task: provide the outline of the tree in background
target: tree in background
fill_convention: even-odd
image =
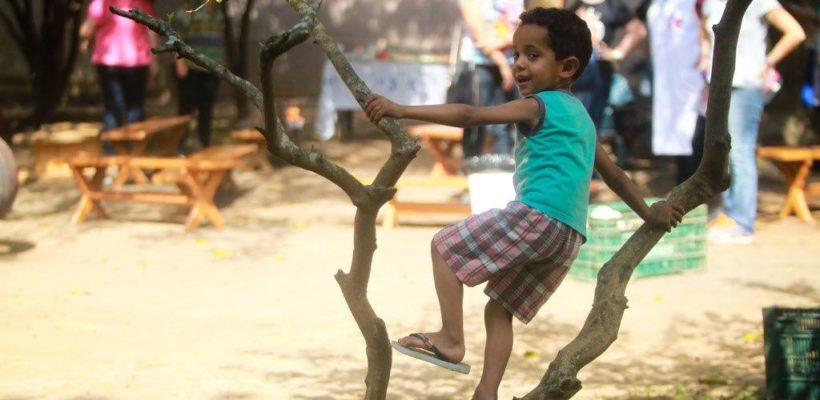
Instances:
[[[223,66],[193,51],[165,21],[154,18],[138,10],[111,10],[145,25],[167,39],[158,52],[174,52],[213,72],[245,94],[264,115],[264,128],[257,128],[265,135],[268,151],[289,163],[322,176],[335,184],[348,195],[356,210],[353,239],[353,252],[349,273],[340,270],[335,277],[365,341],[368,364],[364,399],[381,400],[386,399],[392,363],[392,354],[384,321],[377,316],[369,302],[367,292],[374,253],[377,247],[375,223],[378,211],[395,193],[395,184],[419,150],[419,146],[394,119],[382,118],[377,127],[391,141],[391,151],[388,159],[370,184],[362,183],[347,170],[324,157],[318,150],[300,148],[288,137],[276,111],[273,65],[278,57],[309,38],[325,53],[362,108],[371,91],[358,76],[316,16],[318,5],[308,4],[308,0],[286,0],[303,17],[293,28],[282,34],[272,36],[262,43],[260,54],[261,90],[246,80],[238,77]],[[664,235],[663,229],[644,224],[600,270],[592,306],[584,326],[575,338],[560,350],[535,388],[523,399],[570,399],[581,389],[581,382],[577,377],[578,371],[603,353],[617,338],[620,324],[627,306],[625,290],[634,269]],[[714,27],[716,39],[715,54],[706,120],[705,151],[701,165],[693,176],[672,190],[668,200],[681,204],[688,212],[727,188],[729,182],[728,169],[728,152],[730,145],[727,114],[735,62],[735,50],[742,16],[751,0],[730,0],[720,23]]]
[[[50,0],[44,1],[22,0],[3,0],[4,7],[0,6],[0,21],[22,55],[32,78],[35,99],[34,110],[29,120],[24,122],[25,125],[35,125],[52,120],[66,90],[70,75],[74,67],[78,51],[79,31],[84,0]]]
[[[238,77],[242,79],[247,79],[247,48],[249,34],[251,25],[250,16],[256,0],[245,0],[245,2],[238,28],[238,32],[235,32],[234,24],[231,18],[229,10],[229,5],[234,8],[240,4],[240,0],[223,0],[221,3],[221,10],[223,14],[225,23],[225,29],[226,57],[229,69]],[[235,89],[234,93],[237,110],[237,119],[241,120],[249,115],[249,100],[246,94],[240,89]]]

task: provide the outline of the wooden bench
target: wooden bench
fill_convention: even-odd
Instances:
[[[176,148],[187,126],[193,118],[189,114],[180,116],[160,117],[154,117],[106,131],[100,134],[100,140],[111,142],[118,155],[141,156],[146,152],[149,142],[153,142],[157,148],[157,153],[161,156],[168,156],[176,154]],[[148,178],[142,170],[126,166],[117,176],[113,186],[121,187],[130,180],[143,184],[148,183]]]
[[[804,222],[813,223],[813,219],[806,198],[806,191],[811,196],[820,195],[820,183],[807,183],[814,160],[820,160],[820,146],[801,147],[781,146],[759,147],[758,156],[773,160],[784,175],[788,188],[786,200],[779,214],[781,218],[794,214]]]
[[[257,145],[257,151],[249,157],[246,166],[251,169],[259,169],[263,171],[272,171],[272,166],[268,158],[266,146],[266,139],[257,129],[237,129],[232,131],[231,132],[231,137],[240,143]]]
[[[401,177],[396,185],[397,192],[391,200],[386,204],[382,222],[382,226],[389,229],[399,225],[398,214],[452,214],[462,216],[467,216],[471,214],[470,204],[457,201],[422,202],[418,201],[404,201],[398,198],[402,188],[427,189],[468,189],[467,178],[463,176],[433,176],[429,177]]]
[[[466,177],[459,174],[461,159],[453,154],[463,137],[463,129],[439,124],[421,124],[407,127],[408,134],[417,137],[424,143],[426,148],[433,154],[435,161],[429,176],[415,177],[401,177],[396,185],[396,195],[386,204],[382,222],[382,226],[386,228],[392,228],[399,225],[399,215],[414,214],[451,214],[461,216],[471,215],[470,204],[457,201],[412,201],[402,200],[400,194],[415,189],[459,189],[466,190],[468,186]]]
[[[431,172],[432,176],[453,175],[457,175],[461,164],[461,160],[453,155],[455,148],[461,143],[463,136],[463,128],[454,127],[437,124],[422,124],[408,127],[407,132],[412,136],[419,137],[422,141],[435,157],[436,161]]]
[[[33,132],[19,132],[14,134],[12,142],[16,145],[27,146],[31,149],[32,161],[30,168],[26,170],[26,175],[36,179],[48,176],[70,176],[71,172],[67,164],[67,160],[79,154],[98,155],[100,148],[98,137],[102,124],[82,122],[78,123],[68,122],[61,122],[50,124],[44,124],[37,130]]]
[[[72,219],[73,224],[81,224],[92,211],[98,218],[107,218],[108,214],[102,201],[125,201],[180,205],[190,208],[185,223],[186,230],[196,229],[204,218],[217,228],[224,226],[224,220],[214,203],[215,193],[231,170],[241,164],[244,158],[257,150],[256,145],[246,144],[210,147],[186,157],[107,156],[97,157],[78,156],[69,161],[75,181],[81,191],[81,198]],[[176,183],[179,193],[170,192],[141,190],[140,185],[133,185],[138,189],[134,191],[122,191],[118,186],[104,187],[103,182],[108,167],[117,167],[118,172],[138,170],[142,173],[145,169],[161,171],[171,171],[179,175]],[[90,175],[84,174],[86,169],[90,169],[94,172]]]

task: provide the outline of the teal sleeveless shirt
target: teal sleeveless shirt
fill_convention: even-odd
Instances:
[[[586,224],[590,183],[593,170],[596,145],[596,132],[594,124],[580,101],[568,92],[556,90],[547,90],[528,97],[538,101],[541,118],[535,126],[531,127],[524,126],[519,128],[515,153],[516,166],[514,176],[517,200],[569,226],[586,237]]]

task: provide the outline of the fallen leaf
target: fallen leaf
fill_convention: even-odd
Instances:
[[[538,355],[535,351],[529,350],[528,350],[524,352],[524,357],[530,359],[539,357],[538,356]]]
[[[206,244],[206,240],[204,238],[200,237],[199,237],[195,239],[195,244],[198,246],[202,246]]]
[[[290,225],[289,228],[292,231],[300,231],[305,229],[309,227],[311,222],[307,221],[302,221],[300,222],[296,222]]]
[[[228,258],[232,256],[232,252],[230,250],[222,249],[213,249],[211,252],[213,256],[217,257],[218,258]]]
[[[759,343],[762,341],[763,337],[763,332],[761,331],[754,331],[750,332],[747,332],[747,333],[743,335],[742,339],[744,343],[749,344]]]

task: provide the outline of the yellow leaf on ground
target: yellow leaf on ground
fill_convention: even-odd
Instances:
[[[218,258],[228,258],[232,256],[232,252],[229,250],[224,249],[220,249],[216,248],[218,249],[214,249],[211,251],[212,255]]]
[[[305,229],[309,227],[311,222],[307,221],[300,221],[292,224],[289,227],[290,230],[295,232],[296,231],[300,231]]]
[[[742,339],[745,344],[752,344],[761,342],[763,338],[763,332],[761,331],[753,331],[751,332],[747,332],[747,333],[743,335]]]

